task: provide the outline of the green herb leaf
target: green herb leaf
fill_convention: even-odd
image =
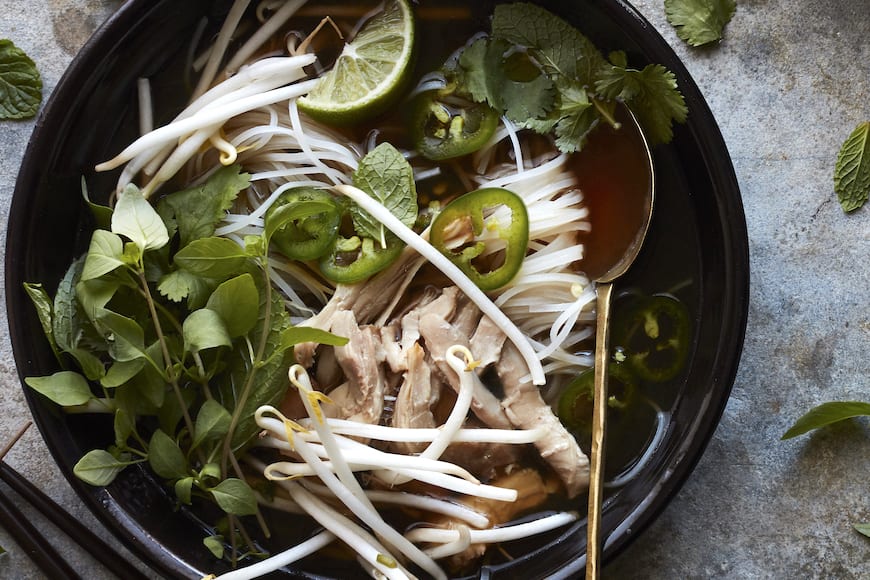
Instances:
[[[861,524],[854,524],[853,527],[860,533],[870,538],[870,523],[863,523]]]
[[[150,441],[148,451],[148,460],[154,472],[161,477],[172,480],[185,477],[188,473],[187,461],[182,451],[174,440],[161,430],[157,428]]]
[[[798,419],[792,427],[782,436],[783,440],[795,437],[815,429],[829,425],[847,419],[862,416],[870,416],[870,403],[860,402],[828,402],[815,407]]]
[[[354,185],[382,203],[388,210],[408,227],[413,227],[417,217],[417,197],[412,168],[402,155],[394,146],[386,142],[379,145],[363,158],[353,176]],[[386,230],[380,222],[354,204],[350,209],[355,229],[360,236],[369,237],[379,242],[382,247],[386,247]]]
[[[230,347],[232,342],[223,321],[218,313],[207,308],[203,308],[193,312],[186,317],[183,324],[184,347],[186,351],[195,352],[220,347]]]
[[[244,267],[248,257],[243,248],[230,239],[218,237],[209,237],[195,240],[180,250],[174,257],[176,265],[196,275],[223,280],[244,271]]]
[[[188,505],[191,503],[194,478],[189,476],[177,480],[174,487],[176,496],[181,503]]]
[[[38,111],[42,96],[42,80],[33,60],[10,40],[0,38],[0,119],[23,119],[35,116]]]
[[[100,383],[107,388],[115,388],[125,384],[141,371],[145,367],[146,361],[144,358],[137,358],[132,360],[116,362],[110,366],[105,375],[101,378]]]
[[[627,101],[645,131],[648,139],[652,144],[669,142],[673,136],[672,122],[684,122],[688,114],[688,110],[684,100],[678,89],[676,79],[672,72],[660,65],[648,65],[642,70],[613,66],[603,71],[595,87],[604,98]]]
[[[115,444],[120,447],[126,446],[129,437],[134,433],[135,429],[134,419],[126,409],[122,408],[116,408],[114,416],[113,425],[115,436]]]
[[[148,250],[159,249],[168,243],[169,239],[167,228],[156,211],[135,185],[130,184],[120,192],[111,220],[111,231],[116,234],[122,235],[134,242],[142,253]]]
[[[253,515],[257,513],[257,507],[256,498],[252,489],[246,482],[236,478],[227,478],[216,486],[210,490],[211,493],[219,507],[227,513],[241,516],[244,515]]]
[[[120,460],[105,450],[98,449],[87,452],[74,466],[73,472],[79,479],[93,486],[105,486],[111,483],[122,470],[133,462],[125,461]]]
[[[144,332],[141,326],[134,319],[126,317],[110,310],[102,309],[97,315],[96,320],[110,344],[110,354],[115,361],[130,361],[139,358],[146,357],[145,351]]]
[[[545,116],[553,106],[556,95],[554,83],[524,52],[510,52],[511,45],[508,41],[498,38],[489,40],[481,38],[465,49],[459,59],[458,71],[464,88],[459,93],[468,93],[472,99],[479,102],[486,101],[495,109],[503,113],[513,121],[521,124],[526,120]]]
[[[285,329],[281,334],[281,349],[288,349],[295,345],[310,342],[333,346],[343,346],[347,344],[348,338],[338,336],[329,332],[316,328],[299,326],[296,326]]]
[[[233,449],[238,449],[259,431],[253,415],[260,405],[275,405],[281,400],[288,386],[287,372],[292,358],[292,352],[281,349],[281,338],[286,329],[291,326],[290,319],[280,295],[276,292],[271,292],[271,302],[267,303],[266,298],[267,294],[262,287],[260,291],[261,301],[256,327],[251,331],[251,335],[256,337],[265,336],[265,343],[263,351],[267,357],[259,366],[252,366],[248,357],[243,352],[233,359],[228,379],[220,384],[221,403],[228,409],[239,415],[238,424],[233,433],[231,445]],[[248,398],[243,402],[239,400],[244,387],[250,380],[251,387]],[[277,353],[270,357],[267,353]]]
[[[81,276],[82,281],[98,278],[126,264],[123,258],[124,245],[122,239],[114,233],[103,230],[95,230],[93,233]]]
[[[723,29],[732,18],[736,8],[735,0],[664,0],[665,12],[669,23],[674,26],[679,37],[692,46],[699,46],[722,39]]]
[[[35,308],[44,333],[53,351],[58,355],[58,346],[54,338],[53,323],[53,301],[45,290],[42,284],[28,283],[24,283],[24,287]]]
[[[177,230],[182,248],[194,240],[213,236],[217,225],[224,217],[239,193],[249,186],[249,174],[240,172],[240,165],[232,165],[218,170],[203,184],[164,196],[157,204],[157,210],[174,234]]]
[[[223,558],[224,554],[224,547],[223,536],[217,535],[204,537],[203,542],[204,546],[219,560]]]
[[[593,43],[575,28],[554,14],[539,6],[528,3],[499,4],[494,11],[492,25],[492,36],[498,38],[502,38],[512,43],[526,47],[550,77],[566,77],[577,80],[582,86],[591,85],[598,70],[607,63]]]
[[[843,144],[838,154],[834,175],[834,188],[842,208],[846,212],[851,212],[863,206],[870,195],[870,121],[865,121],[857,126]]]
[[[580,150],[585,143],[588,135],[597,124],[598,120],[598,113],[589,99],[586,91],[575,83],[564,83],[560,95],[559,105],[555,116],[559,119],[555,127],[557,138],[556,145],[562,152],[571,153]]]
[[[204,442],[210,440],[221,438],[227,434],[231,423],[231,414],[221,404],[213,400],[208,400],[202,406],[197,414],[192,448],[196,448]]]
[[[223,322],[230,338],[240,337],[248,333],[256,324],[259,309],[260,297],[252,276],[246,273],[221,283],[209,297],[206,307],[219,315]]]
[[[71,264],[58,286],[54,301],[53,333],[60,349],[69,352],[77,347],[78,339],[81,335],[81,318],[78,301],[76,295],[76,285],[84,263],[84,258],[80,258]]]
[[[71,406],[84,404],[93,397],[86,379],[81,374],[70,371],[61,371],[49,376],[25,378],[25,383],[33,389],[61,406]]]

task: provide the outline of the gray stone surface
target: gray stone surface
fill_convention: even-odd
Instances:
[[[809,407],[827,400],[870,400],[870,303],[867,298],[870,218],[866,209],[844,216],[833,195],[831,176],[838,146],[860,121],[870,119],[870,2],[863,0],[742,0],[721,44],[710,49],[692,49],[681,43],[665,20],[661,0],[634,2],[681,56],[706,97],[724,134],[741,186],[749,230],[752,273],[751,306],[746,346],[733,394],[711,444],[689,481],[658,520],[604,571],[607,578],[870,578],[870,541],[852,530],[851,522],[870,521],[870,432],[867,421],[855,421],[789,442],[778,441],[785,429]],[[11,39],[37,62],[49,94],[71,58],[97,24],[121,4],[120,0],[0,0],[0,37]],[[31,429],[6,460],[93,528],[100,529],[54,466],[37,431]],[[0,341],[0,441],[9,438],[29,416],[13,364],[6,324],[1,324]],[[34,122],[1,122],[0,127],[0,235],[4,236],[15,176]],[[0,543],[10,551],[0,558],[0,578],[40,578],[40,574],[1,529]],[[56,544],[85,576],[101,579],[99,567],[60,536]]]

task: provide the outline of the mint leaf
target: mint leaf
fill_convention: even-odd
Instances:
[[[544,72],[551,77],[564,76],[579,81],[582,86],[591,86],[597,71],[607,64],[602,55],[591,41],[563,19],[541,7],[528,3],[499,4],[494,11],[492,25],[492,36],[527,48],[532,56],[539,62]]]
[[[797,420],[791,428],[782,435],[783,440],[798,436],[818,428],[851,418],[862,416],[870,416],[870,403],[862,402],[828,402],[815,407]]]
[[[0,119],[25,119],[35,116],[38,111],[42,96],[42,80],[33,60],[29,57],[9,39],[0,39]]]
[[[851,212],[863,206],[870,195],[870,122],[866,121],[857,126],[843,144],[838,154],[834,174],[834,188],[842,208],[846,212]]]
[[[720,40],[725,26],[732,18],[736,8],[735,0],[664,0],[665,11],[668,21],[676,30],[679,37],[692,46],[699,46]]]
[[[396,217],[410,229],[416,221],[418,208],[415,183],[412,168],[399,151],[389,143],[384,142],[368,153],[361,161],[353,176],[354,185],[380,202]],[[362,237],[368,237],[380,243],[381,247],[386,247],[386,230],[380,222],[354,204],[350,209],[356,231]]]
[[[218,170],[203,184],[164,196],[157,204],[157,211],[166,223],[172,234],[178,232],[181,248],[194,240],[213,236],[217,225],[225,216],[240,192],[248,187],[250,176],[246,173],[240,173],[240,166],[232,165]]]
[[[870,523],[864,523],[862,524],[854,524],[853,526],[855,530],[864,535],[870,538]]]
[[[603,98],[625,101],[637,117],[651,144],[669,142],[673,136],[672,122],[684,122],[688,114],[688,110],[684,100],[678,89],[675,75],[661,65],[651,64],[640,70],[611,65],[608,69],[603,69],[596,84],[596,89]]]

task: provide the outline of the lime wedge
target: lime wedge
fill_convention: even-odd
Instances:
[[[412,64],[414,48],[414,19],[412,9],[407,0],[386,0],[384,8],[364,24],[357,35],[344,48],[332,69],[323,75],[310,93],[297,101],[301,111],[322,122],[335,125],[346,125],[362,122],[387,110],[401,94],[413,68]]]

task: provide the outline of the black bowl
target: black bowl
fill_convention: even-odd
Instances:
[[[656,517],[690,474],[713,432],[727,400],[739,362],[748,308],[748,242],[739,190],[727,150],[708,106],[679,59],[652,27],[630,4],[621,0],[578,0],[569,3],[541,2],[576,25],[604,50],[625,49],[632,64],[660,63],[675,73],[690,112],[687,123],[677,127],[672,144],[655,148],[657,206],[650,236],[638,261],[623,284],[659,291],[654,281],[672,275],[674,263],[693,280],[684,296],[693,313],[695,343],[688,367],[667,410],[672,416],[663,439],[636,478],[607,497],[603,522],[606,539],[605,561],[613,558]],[[135,87],[138,76],[156,76],[164,117],[185,99],[187,79],[165,72],[182,59],[193,30],[204,16],[217,23],[229,3],[207,0],[132,0],[119,9],[78,55],[43,109],[24,159],[13,198],[7,240],[6,269],[7,310],[15,357],[20,377],[49,374],[59,369],[22,284],[41,281],[51,293],[71,261],[86,249],[91,224],[80,194],[83,175],[95,198],[114,187],[114,175],[94,175],[93,164],[109,158],[135,136]],[[111,425],[78,416],[67,416],[26,387],[25,394],[37,424],[59,466],[83,500],[115,535],[164,576],[198,578],[221,567],[201,545],[204,524],[192,513],[174,510],[170,496],[145,469],[128,469],[108,488],[92,488],[72,476],[72,465],[88,450],[111,442]],[[528,547],[526,555],[507,565],[485,567],[477,577],[541,577],[558,572],[567,576],[579,572],[585,560],[585,521],[560,534],[549,537],[546,544]],[[348,576],[342,565],[317,567],[314,576]]]

